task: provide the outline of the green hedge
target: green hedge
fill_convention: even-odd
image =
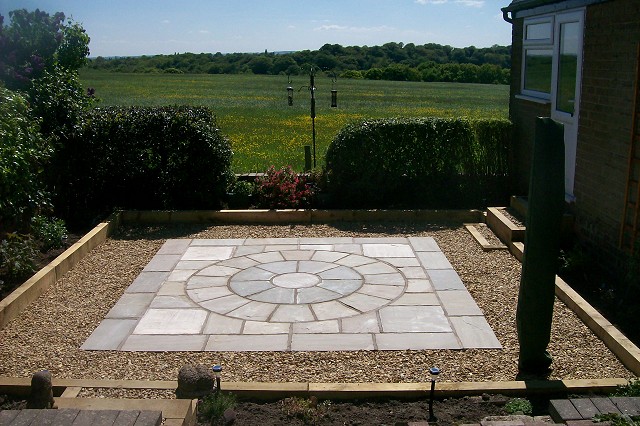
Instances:
[[[58,169],[61,175],[55,206],[66,206],[69,210],[61,213],[66,217],[83,220],[90,215],[101,215],[115,208],[138,209],[207,209],[220,207],[227,186],[233,176],[230,168],[232,153],[229,142],[216,127],[216,122],[211,110],[205,107],[175,106],[171,107],[126,107],[98,108],[91,110],[85,118],[82,130],[64,146],[58,157]]]
[[[509,161],[508,157],[511,134],[511,123],[506,120],[491,120],[447,119],[430,117],[369,120],[351,124],[342,129],[329,146],[326,156],[329,188],[334,204],[343,207],[368,208],[410,207],[417,208],[463,208],[480,207],[508,196]]]

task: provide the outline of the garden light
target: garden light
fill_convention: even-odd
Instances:
[[[220,392],[221,382],[221,378],[222,366],[220,365],[213,365],[212,369],[214,373],[216,384],[216,392]]]
[[[429,405],[429,415],[428,422],[437,422],[437,418],[434,414],[433,409],[433,403],[435,390],[435,386],[437,377],[440,373],[439,368],[435,367],[429,368],[429,373],[431,377],[431,385]]]

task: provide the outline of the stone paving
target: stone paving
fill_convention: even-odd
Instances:
[[[87,350],[157,351],[307,351],[502,348],[499,342],[461,280],[433,238],[423,237],[397,238],[339,238],[230,239],[176,239],[167,241],[131,285],[81,348]]]

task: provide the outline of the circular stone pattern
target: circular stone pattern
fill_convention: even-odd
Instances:
[[[265,263],[248,268],[233,276],[229,281],[229,287],[231,291],[238,295],[255,301],[282,304],[303,304],[325,302],[341,298],[353,293],[361,287],[364,281],[362,275],[348,267],[327,262],[308,260],[303,261],[282,261]]]
[[[314,286],[320,283],[321,281],[317,276],[307,273],[303,273],[295,272],[293,273],[286,273],[281,275],[275,276],[272,280],[272,282],[275,286],[294,289],[310,287]]]
[[[351,317],[376,310],[392,302],[404,293],[407,283],[405,276],[397,268],[373,258],[350,253],[306,250],[289,250],[285,251],[270,251],[236,257],[212,263],[191,275],[186,284],[186,292],[191,301],[213,313],[244,320],[277,322],[309,322]]]

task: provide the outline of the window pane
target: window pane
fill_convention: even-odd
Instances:
[[[525,66],[524,89],[534,91],[546,93],[550,93],[551,89],[552,59],[553,52],[552,49],[527,49],[525,53]]]
[[[578,62],[577,60],[579,51],[579,36],[580,30],[578,22],[569,22],[560,24],[560,52],[558,74],[556,110],[562,111],[570,114],[574,114],[575,104],[576,78]]]
[[[526,31],[525,40],[540,40],[551,39],[551,29],[552,27],[550,22],[545,22],[541,23],[530,24],[526,25]]]

